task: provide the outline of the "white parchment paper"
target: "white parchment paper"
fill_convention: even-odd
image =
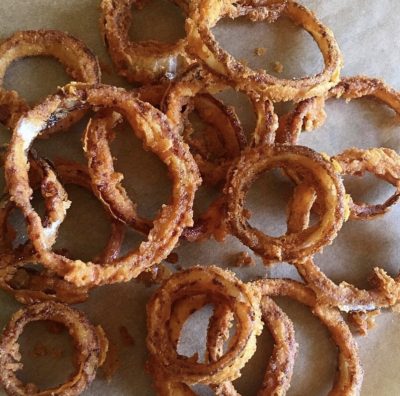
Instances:
[[[343,75],[363,74],[383,78],[395,88],[400,89],[400,3],[395,0],[333,0],[329,1],[303,0],[304,4],[310,7],[334,32],[344,55],[345,63]],[[79,306],[93,322],[104,327],[119,351],[120,367],[109,384],[105,381],[100,370],[97,378],[84,395],[153,395],[151,380],[145,372],[145,304],[153,290],[135,282],[104,287],[93,292],[87,302]],[[241,19],[236,21],[222,21],[214,30],[222,44],[237,57],[245,59],[254,67],[264,67],[272,73],[275,60],[283,63],[283,77],[298,76],[316,72],[322,67],[322,57],[310,36],[285,19],[270,25],[263,23],[253,24]],[[393,275],[399,273],[400,206],[385,216],[372,222],[347,222],[332,245],[315,258],[323,271],[335,281],[347,280],[361,287],[368,287],[367,278],[374,266],[381,266]],[[300,143],[332,155],[352,146],[364,148],[378,146],[400,149],[399,121],[391,111],[372,101],[362,100],[346,104],[342,101],[330,101],[327,105],[327,123],[315,133],[304,134]],[[102,42],[98,26],[100,0],[0,0],[0,40],[19,30],[47,28],[64,30],[85,41],[105,65],[112,66]],[[278,299],[279,303],[295,323],[296,337],[300,347],[291,388],[288,394],[292,396],[325,395],[329,390],[335,375],[337,353],[327,331],[312,315],[308,309],[290,300]],[[162,203],[168,200],[170,186],[164,166],[152,155],[143,151],[141,144],[129,130],[120,130],[112,146],[117,169],[125,173],[125,185],[129,193],[139,204],[140,211],[146,215],[154,215]],[[362,396],[390,396],[400,394],[400,381],[397,376],[400,369],[400,322],[398,314],[385,312],[377,320],[377,325],[367,337],[357,338],[365,374]],[[86,259],[94,256],[106,242],[109,225],[101,205],[88,193],[72,187],[67,189],[73,202],[57,242],[57,247],[66,247],[74,256]],[[70,367],[66,338],[56,340],[42,328],[31,326],[24,338],[23,349],[26,366],[21,378],[46,386],[64,380]],[[252,223],[275,235],[285,230],[285,206],[292,190],[288,181],[270,173],[256,182],[249,195],[247,205],[253,212]],[[69,80],[61,66],[49,59],[26,59],[13,64],[6,75],[5,88],[15,89],[33,104]],[[135,11],[131,34],[134,39],[155,39],[174,40],[184,34],[183,17],[168,1],[153,0],[140,12]],[[213,241],[191,244],[182,243],[176,250],[181,267],[214,264],[228,268],[236,253],[248,250],[231,236],[222,245]],[[70,131],[36,143],[35,147],[41,154],[51,158],[61,157],[83,161],[80,139],[85,123],[81,122]],[[243,371],[242,377],[236,382],[238,390],[244,395],[256,395],[272,346],[271,336],[264,330],[255,355]],[[390,187],[366,176],[361,180],[346,180],[347,187],[358,197],[374,202],[383,201],[390,193]],[[256,267],[235,270],[245,282],[260,276],[298,277],[296,270],[284,263],[267,270],[256,257]],[[182,352],[193,353],[205,332],[205,314],[193,319],[184,334],[180,347]],[[255,121],[248,104],[241,94],[224,94],[225,99],[235,107],[249,133]],[[31,357],[36,341],[65,346],[64,359]],[[4,325],[19,305],[9,296],[0,291],[0,326]],[[120,326],[125,326],[136,341],[134,346],[124,346],[119,333]],[[103,72],[103,82],[131,87],[112,72]],[[196,202],[197,209],[203,207],[211,192],[202,189]],[[136,246],[141,238],[131,233],[125,247]],[[2,128],[0,142],[8,142],[10,133]],[[266,47],[265,55],[256,57],[254,50],[258,47]],[[207,390],[201,388],[198,393],[206,394]]]

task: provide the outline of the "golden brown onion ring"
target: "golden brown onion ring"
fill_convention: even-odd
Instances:
[[[331,99],[344,99],[348,102],[355,99],[367,97],[373,98],[386,105],[400,115],[400,93],[390,87],[383,81],[379,79],[362,76],[356,76],[354,77],[343,77],[339,83],[331,89],[322,97],[316,97],[308,99],[299,103],[293,111],[281,117],[280,124],[276,138],[277,143],[284,143],[297,144],[300,135],[302,131],[313,131],[325,123],[326,113],[324,109],[325,101]]]
[[[25,57],[38,56],[51,56],[57,59],[61,64],[65,66],[66,72],[71,76],[73,80],[92,84],[99,83],[101,78],[101,72],[97,58],[87,47],[82,41],[64,32],[53,30],[38,30],[34,31],[21,31],[15,33],[0,44],[0,86],[3,84],[4,78],[7,70],[12,63],[17,60]],[[10,128],[14,128],[19,117],[30,108],[21,97],[14,91],[8,91],[0,87],[0,123]],[[83,112],[72,112],[69,116],[63,123],[58,125],[58,129],[63,129],[79,119],[83,114]]]
[[[12,295],[22,304],[30,304],[48,300],[74,304],[87,300],[89,290],[85,287],[78,287],[64,280],[52,272],[45,269],[41,270],[28,265],[40,263],[39,259],[29,243],[14,249],[13,244],[13,237],[9,236],[8,219],[9,214],[16,206],[4,197],[0,209],[0,228],[3,232],[0,237],[0,287]],[[86,168],[78,163],[58,161],[55,167],[56,172],[63,184],[75,184],[92,191],[90,180]],[[117,258],[124,239],[125,231],[123,224],[111,218],[111,232],[109,240],[102,253],[95,261],[111,262]],[[49,199],[48,195],[44,195],[45,200]],[[63,218],[59,219],[61,225]]]
[[[264,145],[244,151],[240,159],[232,168],[225,187],[227,210],[226,216],[231,232],[245,244],[262,257],[266,264],[278,261],[288,261],[306,257],[320,251],[333,240],[343,224],[346,204],[343,183],[336,173],[334,167],[319,154],[308,148],[300,146],[278,145]],[[314,187],[322,209],[322,213],[318,222],[312,226],[296,232],[289,232],[279,237],[272,237],[251,226],[246,218],[245,197],[253,181],[262,173],[277,167],[290,171],[295,171],[297,175],[301,175],[302,182]]]
[[[245,7],[232,0],[196,0],[191,3],[189,17],[186,22],[188,42],[187,51],[205,63],[213,72],[226,77],[243,90],[249,92],[253,91],[263,96],[267,96],[275,102],[293,100],[297,101],[316,96],[321,96],[338,83],[341,69],[343,65],[342,57],[337,43],[330,29],[322,24],[310,10],[296,2],[291,0],[274,2],[266,6],[265,13],[257,12],[257,6],[252,2]],[[240,16],[246,16],[254,20],[265,20],[272,22],[281,16],[287,17],[310,33],[318,45],[322,53],[325,64],[324,70],[316,76],[293,79],[279,79],[262,71],[256,71],[248,67],[221,48],[212,32],[212,28],[224,17],[236,18]]]
[[[213,185],[225,180],[226,174],[233,161],[240,153],[246,144],[246,138],[239,121],[234,111],[215,98],[208,94],[199,94],[193,98],[187,107],[183,121],[185,127],[182,133],[184,140],[188,143],[205,183]],[[150,220],[139,217],[135,205],[129,197],[121,183],[123,175],[115,171],[113,157],[109,145],[110,135],[115,125],[121,121],[121,117],[115,112],[100,112],[93,117],[87,126],[84,136],[84,149],[88,162],[88,166],[94,188],[97,196],[109,210],[114,217],[143,233],[147,234],[151,228],[152,224]],[[202,142],[208,137],[213,137],[218,146],[215,150],[201,150],[198,138],[192,137],[193,128],[189,120],[189,115],[192,111],[196,112],[206,125],[202,135],[208,130],[208,135]],[[208,211],[196,221],[194,226],[185,229],[182,236],[191,241],[207,237],[210,233],[210,223],[207,219]],[[140,89],[136,91],[138,98],[148,101],[154,105],[159,106],[166,90],[166,86],[158,85]],[[215,158],[209,158],[211,151],[215,154]]]
[[[335,381],[328,395],[352,396],[359,395],[363,377],[363,371],[360,362],[357,345],[347,325],[338,310],[328,305],[321,305],[318,301],[313,291],[308,287],[295,281],[282,279],[263,279],[252,283],[253,287],[259,288],[261,295],[270,297],[279,296],[289,297],[311,308],[314,315],[319,318],[329,331],[333,340],[337,346],[339,351],[338,362],[338,369]]]
[[[10,195],[16,204],[22,211],[28,223],[28,234],[44,266],[56,272],[66,280],[80,286],[88,286],[127,281],[138,276],[144,270],[159,263],[166,258],[175,246],[184,228],[192,225],[192,208],[195,192],[200,181],[197,167],[187,147],[177,134],[173,132],[165,115],[150,105],[139,100],[132,94],[123,89],[102,85],[91,85],[72,83],[63,88],[57,95],[51,96],[20,119],[15,129],[5,164],[6,179]],[[141,243],[138,249],[131,251],[110,263],[99,264],[69,259],[53,252],[45,243],[43,235],[43,225],[39,216],[30,203],[32,192],[28,182],[27,164],[27,151],[34,140],[47,126],[65,118],[71,110],[86,109],[90,107],[113,108],[125,117],[146,148],[155,153],[167,165],[173,180],[173,190],[170,204],[164,205],[154,222],[147,241]]]
[[[260,312],[258,295],[235,277],[233,273],[214,267],[193,267],[187,270],[175,274],[162,285],[147,304],[147,347],[151,356],[152,364],[160,368],[168,378],[172,377],[174,382],[183,382],[188,384],[199,383],[212,384],[227,380],[232,380],[240,376],[240,370],[253,354],[256,346],[256,337],[262,330],[261,312]],[[177,353],[176,342],[170,336],[172,323],[168,324],[173,311],[174,304],[184,298],[189,298],[206,294],[208,303],[212,303],[216,306],[221,304],[229,306],[236,320],[237,326],[226,353],[215,362],[200,363],[195,359],[182,356]],[[182,324],[178,320],[175,325],[181,328]]]
[[[0,344],[0,381],[9,395],[23,395],[34,394],[43,396],[50,395],[80,395],[94,379],[98,368],[102,363],[102,358],[106,352],[102,348],[107,348],[108,344],[103,331],[100,327],[96,328],[90,323],[84,314],[63,304],[51,302],[45,302],[26,307],[16,312],[13,316],[3,332]],[[26,325],[32,322],[46,320],[62,324],[66,327],[74,341],[77,354],[75,362],[76,372],[67,382],[56,388],[41,391],[33,384],[25,384],[17,378],[16,374],[23,366],[19,349],[18,340]]]
[[[170,80],[174,78],[191,63],[190,59],[185,52],[186,38],[178,40],[176,43],[170,44],[151,40],[139,42],[134,42],[129,39],[129,31],[132,21],[131,9],[132,5],[137,7],[141,5],[141,0],[121,0],[117,1],[109,0],[102,0],[101,5],[102,14],[100,21],[104,41],[118,73],[130,82],[151,83],[159,80],[165,78]]]

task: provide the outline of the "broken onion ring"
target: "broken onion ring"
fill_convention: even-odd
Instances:
[[[84,314],[63,304],[51,302],[45,302],[26,307],[16,312],[4,330],[0,343],[0,381],[9,395],[16,395],[39,394],[44,396],[51,395],[79,395],[94,379],[98,368],[102,363],[102,357],[105,353],[102,348],[107,348],[108,343],[101,328],[95,328],[88,320]],[[76,365],[77,369],[75,374],[64,384],[59,387],[38,392],[37,388],[34,384],[24,385],[15,374],[18,370],[22,369],[21,356],[19,349],[18,340],[27,324],[42,320],[48,320],[65,325],[74,341],[77,350]]]

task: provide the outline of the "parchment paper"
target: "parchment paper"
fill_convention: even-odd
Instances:
[[[334,31],[345,58],[344,75],[364,74],[383,78],[395,88],[400,89],[400,25],[399,21],[400,3],[395,0],[368,1],[364,0],[337,0],[325,1],[310,0],[302,2],[314,10],[322,21]],[[119,350],[120,366],[110,384],[105,381],[100,369],[96,380],[84,395],[153,395],[151,380],[145,372],[145,304],[153,290],[135,282],[104,287],[93,292],[88,302],[79,306],[88,315],[92,322],[103,326]],[[316,258],[323,271],[335,281],[347,280],[359,286],[368,286],[367,279],[373,266],[381,266],[394,276],[399,270],[399,224],[400,206],[378,220],[367,222],[347,222],[332,245]],[[321,55],[310,37],[291,23],[283,20],[272,25],[240,21],[222,22],[215,29],[218,38],[235,56],[248,60],[249,64],[273,72],[272,62],[279,61],[284,65],[283,77],[298,76],[315,72],[322,67]],[[339,153],[345,148],[383,146],[400,150],[399,126],[393,113],[372,101],[362,100],[348,104],[338,100],[327,104],[328,121],[317,133],[304,134],[301,143],[330,154]],[[17,30],[47,28],[65,30],[85,41],[105,65],[112,66],[101,40],[98,26],[99,0],[0,0],[0,37],[4,38]],[[332,383],[336,367],[336,351],[327,331],[312,315],[307,308],[286,299],[279,299],[279,303],[295,323],[296,337],[300,347],[291,388],[288,394],[292,396],[326,395]],[[117,135],[112,147],[117,169],[125,173],[125,185],[144,215],[154,215],[162,203],[168,200],[170,186],[164,166],[152,155],[143,151],[141,144],[128,129],[122,129]],[[357,337],[365,376],[361,395],[390,396],[400,394],[400,381],[397,376],[400,369],[400,322],[398,314],[385,312],[377,320],[377,326],[365,337]],[[56,246],[66,248],[76,257],[87,259],[96,255],[107,239],[109,224],[102,208],[91,195],[76,188],[67,188],[73,203],[62,229]],[[59,339],[49,334],[40,326],[31,326],[24,337],[23,350],[26,367],[20,377],[46,387],[66,378],[70,364],[66,337]],[[253,212],[252,223],[273,234],[277,235],[285,230],[285,206],[292,190],[288,181],[273,173],[259,179],[250,192],[247,205]],[[5,86],[17,90],[33,104],[69,80],[62,68],[55,61],[44,59],[27,59],[14,64],[7,73]],[[183,17],[166,1],[154,0],[141,12],[135,12],[131,38],[175,39],[183,34]],[[231,236],[223,245],[212,241],[193,244],[182,243],[176,250],[181,267],[214,264],[227,268],[232,262],[234,255],[247,249]],[[80,137],[85,121],[70,130],[34,144],[40,154],[53,158],[60,157],[83,161]],[[271,339],[266,329],[260,338],[256,354],[243,371],[242,378],[235,382],[242,395],[253,395],[258,388],[272,347]],[[362,181],[347,180],[346,184],[356,196],[374,202],[383,201],[390,191],[389,187],[366,176]],[[180,348],[181,352],[190,353],[199,348],[205,332],[207,311],[192,319],[182,337]],[[256,267],[234,270],[246,281],[261,276],[283,276],[298,279],[296,270],[284,263],[267,270],[256,257]],[[234,105],[249,133],[254,122],[248,103],[241,95],[231,93],[223,97]],[[64,349],[64,359],[47,357],[32,358],[34,347],[38,340],[51,347],[54,343]],[[0,292],[0,326],[4,325],[19,305],[10,297]],[[120,326],[125,326],[136,341],[134,346],[124,346],[119,333]],[[104,71],[103,82],[129,87],[123,80]],[[200,209],[209,201],[210,191],[201,189],[195,206]],[[130,247],[139,242],[140,238],[131,232],[126,245]],[[254,53],[255,47],[266,47],[266,54],[258,58]],[[0,136],[1,142],[7,142],[11,133],[3,129]],[[207,394],[207,389],[201,388],[198,393]],[[23,224],[17,215],[15,221]]]

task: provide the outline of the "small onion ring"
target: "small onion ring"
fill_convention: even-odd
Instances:
[[[101,76],[100,67],[97,58],[86,46],[82,41],[64,32],[53,30],[34,30],[30,31],[20,31],[15,33],[0,44],[0,86],[3,84],[4,78],[7,70],[12,62],[25,57],[38,56],[51,56],[57,59],[61,64],[65,66],[66,72],[76,81],[94,84],[100,82]],[[19,117],[27,111],[29,107],[23,99],[14,91],[8,91],[0,87],[0,122],[9,128],[14,128]],[[75,112],[70,114],[64,122],[58,126],[57,130],[66,128],[83,116],[83,112]]]
[[[227,208],[226,218],[229,224],[231,232],[247,246],[262,257],[265,264],[278,261],[288,261],[306,257],[319,251],[333,240],[343,224],[345,212],[345,195],[343,183],[336,173],[334,167],[319,154],[308,148],[300,146],[278,145],[261,146],[244,151],[240,159],[231,169],[225,189]],[[254,179],[263,172],[278,167],[301,174],[304,182],[308,181],[316,190],[323,212],[317,224],[301,231],[289,233],[280,237],[270,237],[250,225],[246,219],[246,210],[244,206],[245,197]]]
[[[32,394],[44,396],[67,395],[71,396],[81,394],[84,390],[94,379],[98,368],[102,364],[103,346],[107,348],[108,343],[101,328],[95,328],[88,320],[84,314],[63,304],[51,302],[45,302],[26,307],[16,312],[13,316],[3,332],[0,344],[0,381],[9,395],[23,395]],[[64,384],[57,388],[32,392],[32,384],[26,385],[21,382],[14,373],[22,368],[18,340],[25,327],[29,323],[43,320],[49,320],[65,325],[74,341],[77,352],[76,365],[77,369],[75,374]]]
[[[159,42],[152,40],[135,43],[129,39],[128,33],[132,22],[131,9],[132,5],[141,5],[139,0],[121,0],[117,1],[109,0],[102,0],[101,5],[102,14],[100,22],[104,41],[118,73],[130,82],[151,83],[163,78],[172,79],[188,66],[191,62],[185,51],[186,39],[181,39],[173,44]]]
[[[13,134],[5,164],[6,179],[10,195],[16,204],[22,211],[28,223],[28,234],[44,266],[56,272],[66,280],[80,286],[90,286],[127,281],[138,276],[142,271],[161,262],[174,248],[184,228],[192,225],[192,208],[195,192],[200,182],[197,167],[187,147],[176,133],[172,131],[166,116],[149,104],[136,99],[133,94],[123,89],[102,85],[92,85],[73,83],[63,88],[58,94],[49,97],[19,120]],[[168,167],[173,179],[173,189],[171,203],[163,206],[146,241],[141,243],[140,247],[109,263],[98,264],[79,260],[71,260],[50,250],[43,241],[43,225],[39,216],[30,203],[32,192],[28,182],[27,167],[27,151],[34,140],[50,123],[56,125],[58,120],[64,119],[71,110],[86,109],[90,106],[112,108],[125,116],[138,136],[143,140],[144,146],[157,154]]]
[[[157,367],[161,367],[167,377],[172,377],[174,381],[190,384],[197,383],[212,384],[227,380],[232,380],[240,376],[240,370],[253,354],[256,347],[256,337],[262,330],[261,312],[260,312],[258,295],[244,284],[232,273],[216,267],[193,267],[175,274],[171,277],[160,287],[147,304],[147,323],[148,333],[146,343],[152,360]],[[190,299],[191,296],[204,295],[206,294],[209,303],[228,305],[232,311],[237,322],[237,330],[230,343],[228,351],[215,362],[201,363],[179,355],[176,350],[176,343],[170,336],[168,321],[171,317],[173,307],[175,303],[185,297]]]
[[[211,30],[221,18],[229,17],[234,19],[243,15],[251,17],[257,13],[257,6],[252,2],[246,9],[233,0],[198,0],[192,2],[186,25],[188,41],[187,51],[205,63],[212,71],[229,79],[246,92],[254,91],[263,96],[267,96],[275,102],[293,100],[297,101],[316,96],[321,96],[338,83],[340,73],[343,63],[339,47],[330,29],[322,24],[310,10],[294,1],[290,0],[275,2],[269,5],[269,12],[262,14],[256,20],[266,20],[272,22],[281,16],[288,17],[311,34],[318,45],[324,58],[325,66],[324,71],[314,76],[294,79],[279,79],[262,71],[255,71],[240,62],[220,47]]]
[[[8,238],[8,216],[15,206],[12,202],[8,201],[4,198],[0,206],[0,228],[3,232],[0,237],[0,287],[7,292],[14,296],[16,300],[23,304],[30,304],[49,300],[72,304],[83,302],[88,299],[88,287],[78,287],[64,280],[48,270],[38,271],[25,266],[41,262],[29,244],[13,249],[12,244],[12,238]],[[92,191],[90,180],[86,168],[78,163],[68,162],[63,162],[59,160],[55,167],[56,174],[64,184],[75,184]],[[124,226],[119,222],[111,218],[111,234],[107,244],[97,261],[112,262],[119,254],[125,234]],[[48,196],[44,194],[45,200],[49,200]]]
[[[363,377],[363,371],[360,362],[357,345],[347,325],[338,310],[328,305],[323,305],[319,304],[313,291],[308,287],[295,281],[284,279],[263,279],[252,283],[253,287],[259,288],[261,295],[270,297],[279,296],[289,297],[311,308],[314,315],[319,318],[329,331],[333,340],[339,349],[338,364],[338,369],[334,384],[328,395],[352,396],[359,395]]]

